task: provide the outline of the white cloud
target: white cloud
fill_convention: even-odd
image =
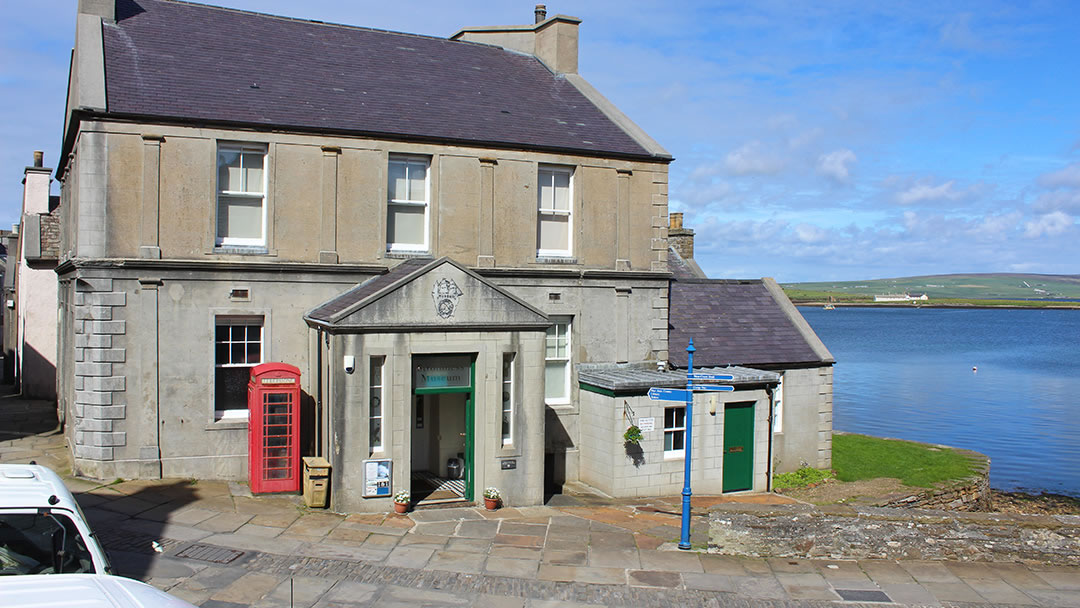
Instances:
[[[1024,236],[1030,238],[1037,238],[1043,236],[1053,236],[1061,234],[1071,227],[1074,222],[1073,218],[1060,210],[1040,216],[1037,220],[1030,221],[1025,224],[1025,231]]]
[[[1041,194],[1036,200],[1033,205],[1033,209],[1038,212],[1045,213],[1055,211],[1060,211],[1080,213],[1080,191],[1055,191]]]
[[[757,174],[770,175],[778,173],[784,168],[785,163],[782,159],[766,150],[764,145],[759,141],[754,140],[727,154],[724,162],[728,171],[736,175],[744,175]]]
[[[817,169],[819,173],[837,182],[844,183],[848,182],[850,178],[850,169],[849,164],[853,164],[857,162],[857,158],[854,152],[848,149],[840,149],[821,155],[818,160]]]
[[[1039,177],[1039,181],[1042,185],[1053,188],[1061,187],[1072,188],[1080,188],[1080,162],[1069,165],[1061,170],[1043,175]]]
[[[819,243],[825,241],[828,237],[828,233],[820,227],[805,223],[801,223],[795,227],[795,234],[799,241],[803,243]]]
[[[908,205],[925,202],[938,201],[949,201],[958,200],[966,196],[965,192],[954,189],[955,182],[951,180],[937,186],[931,186],[925,183],[916,184],[905,191],[898,194],[896,198],[899,203],[903,205]]]

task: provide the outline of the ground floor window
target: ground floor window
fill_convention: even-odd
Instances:
[[[215,320],[215,417],[220,420],[244,420],[248,419],[247,390],[251,368],[263,361],[263,316],[217,316]]]
[[[671,407],[665,408],[664,417],[664,454],[665,458],[675,458],[684,456],[685,450],[685,419],[686,407]]]
[[[507,446],[513,444],[513,424],[514,402],[514,361],[515,357],[514,353],[506,353],[503,357],[502,380],[502,421],[501,425],[502,439],[502,445]]]
[[[383,425],[384,371],[385,357],[372,357],[370,361],[369,406],[369,439],[371,452],[383,452]]]
[[[780,382],[774,390],[773,397],[774,404],[773,409],[773,433],[783,433],[783,376],[781,373]]]
[[[545,343],[545,401],[549,404],[564,404],[570,402],[571,368],[571,317],[557,316],[551,316],[553,325],[547,329]]]

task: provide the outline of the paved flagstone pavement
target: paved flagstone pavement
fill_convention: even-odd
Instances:
[[[336,514],[304,507],[297,496],[252,497],[245,484],[182,480],[100,482],[72,477],[63,435],[16,399],[0,397],[1,462],[38,461],[63,475],[121,574],[144,580],[203,608],[263,607],[458,606],[525,607],[600,606],[800,606],[1080,606],[1080,568],[1032,564],[923,561],[756,559],[678,550],[680,497],[602,502],[557,496],[547,506],[507,507],[491,512],[475,507],[423,509],[407,514]],[[704,550],[707,506],[732,497],[695,497],[692,542]],[[743,501],[787,501],[782,496],[735,496]]]

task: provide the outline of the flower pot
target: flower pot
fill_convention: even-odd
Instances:
[[[488,510],[496,510],[499,506],[500,499],[496,498],[489,498],[485,497],[484,500],[485,508]]]
[[[399,503],[395,502],[394,505],[395,512],[399,514],[404,514],[408,512],[409,508],[409,503]]]

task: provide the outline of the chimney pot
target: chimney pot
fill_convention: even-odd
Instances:
[[[670,217],[669,218],[670,222],[669,227],[672,229],[681,229],[683,226],[683,213],[679,212],[669,213]]]
[[[43,167],[43,151],[38,150],[33,152],[33,167]]]
[[[546,5],[542,4],[537,4],[535,7],[535,23],[539,23],[545,20],[547,13],[546,9]]]
[[[683,227],[683,213],[669,213],[669,222],[668,241],[670,246],[685,260],[691,260],[694,256],[694,230]]]

